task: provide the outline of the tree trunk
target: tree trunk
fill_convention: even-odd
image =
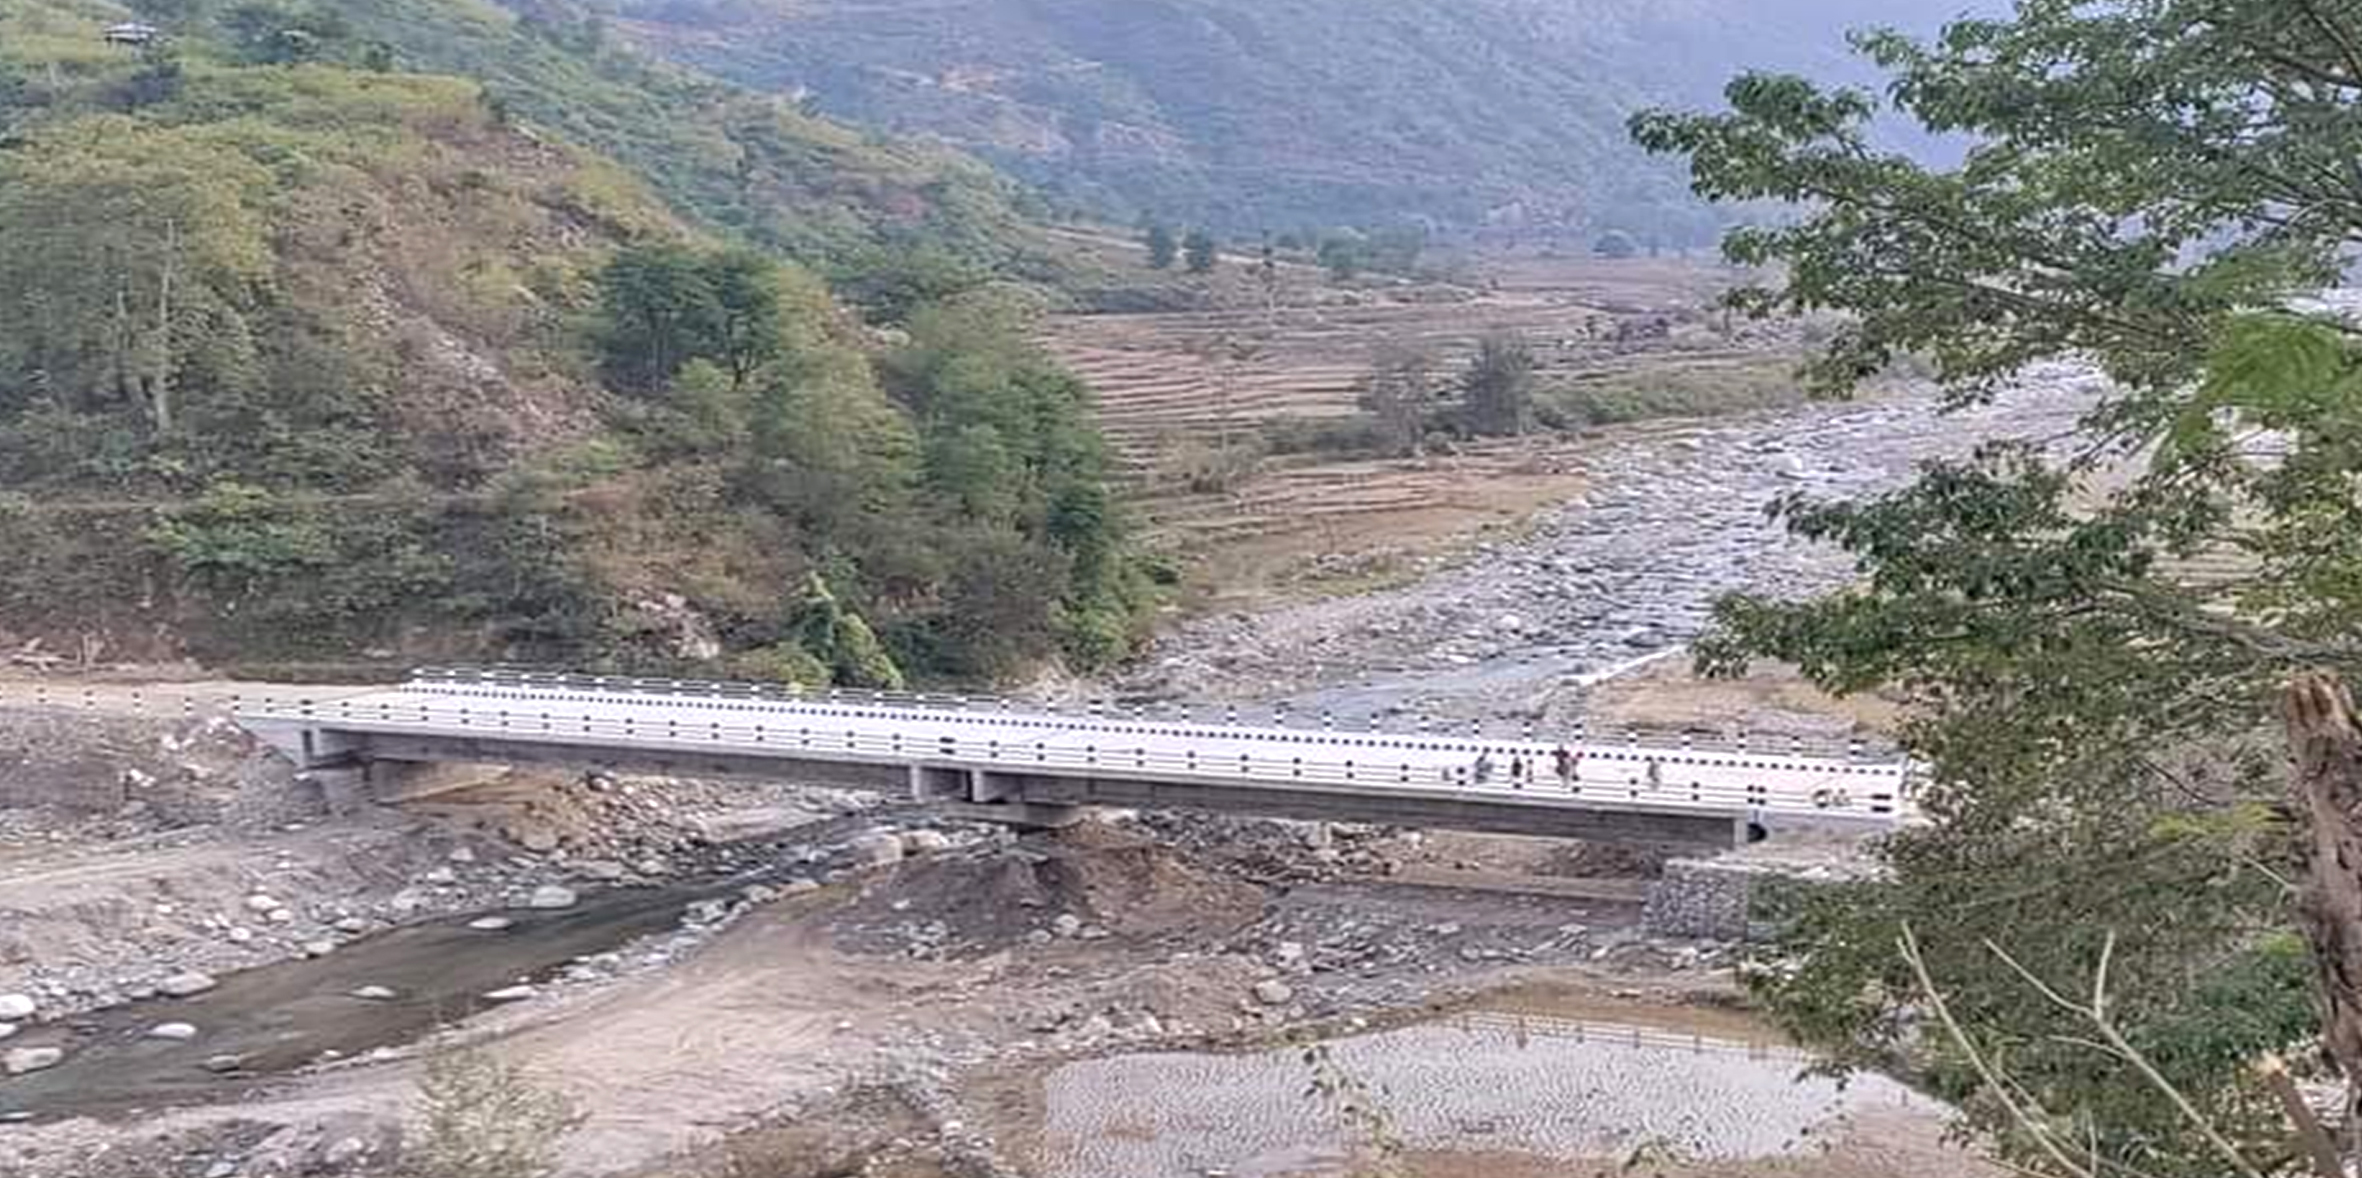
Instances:
[[[2362,732],[2358,732],[2350,694],[2340,680],[2327,672],[2299,675],[2284,691],[2283,707],[2293,764],[2296,810],[2299,816],[2298,851],[2304,872],[2300,907],[2318,970],[2324,1012],[2321,1033],[2326,1052],[2346,1080],[2346,1106],[2340,1133],[2348,1157],[2359,1154],[2357,1136],[2362,1133]]]

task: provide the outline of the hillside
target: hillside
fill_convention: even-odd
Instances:
[[[0,501],[0,641],[95,657],[315,662],[510,657],[886,683],[906,673],[988,679],[1061,654],[1087,662],[1122,649],[1146,601],[1110,510],[1085,387],[1025,344],[1017,310],[965,283],[901,278],[979,273],[1020,253],[1001,185],[973,165],[868,137],[598,44],[586,26],[523,21],[473,0],[145,5],[164,26],[146,46],[109,44],[101,30],[136,13],[100,0],[17,0],[0,8]],[[891,345],[831,293],[822,276],[878,292],[899,328]]]
[[[949,6],[929,0],[623,0],[626,32],[666,54],[747,83],[804,96],[820,109],[884,129],[930,132],[988,158],[1066,201],[1118,216],[1144,214],[1240,232],[1376,224],[1419,216],[1458,226],[1624,228],[1684,244],[1701,242],[1715,223],[1685,197],[1680,175],[1629,146],[1623,124],[1630,111],[1653,102],[1710,102],[1739,67],[1792,69],[1835,78],[1861,76],[1844,52],[1843,29],[1872,21],[1927,28],[1962,7],[1953,0],[1746,3],[1734,0],[1406,0],[1375,7],[1353,0],[985,0]]]

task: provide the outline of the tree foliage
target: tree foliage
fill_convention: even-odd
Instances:
[[[1512,436],[1522,434],[1531,426],[1535,362],[1529,345],[1516,334],[1495,332],[1483,337],[1461,380],[1461,414],[1465,426],[1471,433],[1490,436]]]
[[[1764,991],[1797,1028],[1859,1062],[1910,1050],[1912,987],[1892,949],[1907,921],[1957,1012],[2107,1164],[2154,1175],[2218,1173],[2221,1159],[2120,1060],[2086,1045],[2058,1011],[2023,1001],[2022,981],[1997,968],[1990,941],[2064,986],[2114,933],[2119,1014],[2129,1036],[2256,1159],[2287,1157],[2288,1133],[2245,1066],[2308,1035],[2318,1017],[2294,920],[2286,778],[2272,725],[2276,687],[2294,672],[2358,663],[2362,354],[2345,317],[2305,297],[2334,281],[2362,223],[2345,168],[2362,143],[2362,9],[2300,0],[2223,5],[2195,0],[2027,0],[2011,18],[1961,20],[1930,44],[1876,32],[1858,42],[1889,73],[1899,113],[1972,144],[1957,168],[1929,169],[1871,146],[1872,96],[1769,75],[1737,79],[1726,114],[1649,113],[1634,124],[1644,145],[1689,156],[1699,191],[1718,200],[1796,202],[1801,215],[1734,233],[1728,255],[1780,277],[1733,300],[1755,314],[1840,311],[1846,324],[1811,369],[1823,387],[1842,391],[1907,355],[1927,359],[1954,400],[1975,401],[2029,376],[2049,396],[2077,395],[2057,364],[2095,364],[2109,380],[2073,440],[1989,445],[1971,460],[1937,463],[1906,489],[1854,504],[1787,498],[1776,509],[1796,533],[1852,552],[1860,583],[1816,602],[1725,601],[1701,661],[1726,672],[1757,656],[1790,660],[1831,690],[1892,689],[1915,704],[1907,739],[1934,769],[1923,803],[1935,823],[1897,837],[1886,851],[1893,875],[1801,906]],[[1934,1046],[1931,1075],[2028,1167],[2047,1169],[1953,1052]]]
[[[1160,222],[1149,225],[1143,236],[1143,245],[1147,255],[1147,263],[1151,269],[1160,271],[1170,269],[1177,258],[1179,249],[1178,241],[1170,227]]]
[[[1181,244],[1187,271],[1192,274],[1207,274],[1215,269],[1219,261],[1219,243],[1211,233],[1203,229],[1192,229]]]

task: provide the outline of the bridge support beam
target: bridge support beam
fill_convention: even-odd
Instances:
[[[913,765],[910,770],[912,798],[959,819],[993,823],[1031,829],[1057,829],[1072,825],[1084,816],[1088,808],[1080,805],[1033,803],[1024,799],[1023,780],[1007,774],[956,766]]]

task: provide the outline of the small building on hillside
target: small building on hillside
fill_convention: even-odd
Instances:
[[[124,22],[108,26],[103,32],[103,39],[110,44],[143,47],[151,44],[161,37],[160,30],[153,25],[137,22]]]

